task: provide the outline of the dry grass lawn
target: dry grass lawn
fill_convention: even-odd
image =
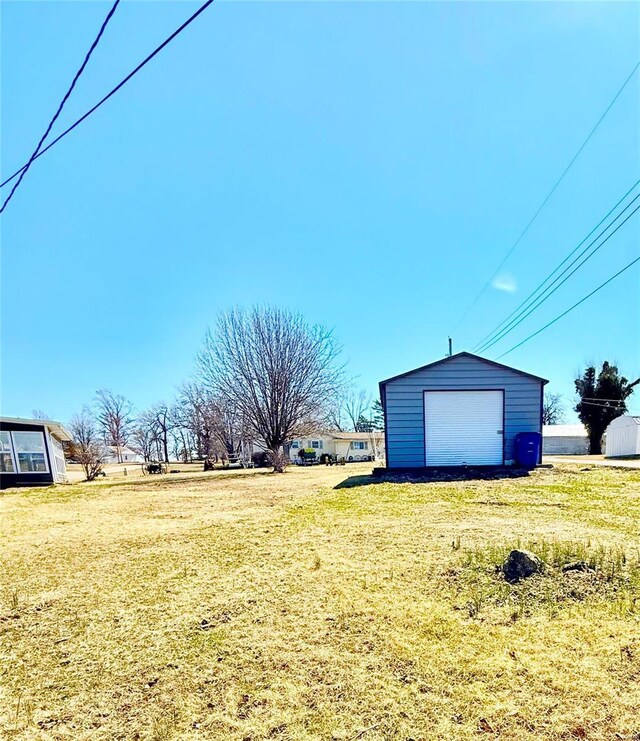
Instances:
[[[359,464],[348,467],[293,469],[281,477],[260,471],[179,474],[8,492],[0,495],[2,554],[0,594],[0,738],[12,739],[236,739],[240,741],[430,739],[640,739],[640,585],[638,557],[640,518],[640,471],[565,466],[539,470],[524,478],[468,482],[380,483],[365,477],[371,467]],[[546,573],[519,585],[507,585],[494,566],[518,542],[542,551],[548,563]],[[559,567],[576,556],[592,562],[597,571],[563,573]]]

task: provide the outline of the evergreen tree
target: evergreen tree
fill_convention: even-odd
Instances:
[[[372,405],[372,429],[377,430],[384,430],[384,415],[382,406],[381,402],[378,398]]]
[[[632,383],[620,375],[617,367],[605,361],[598,374],[594,366],[588,367],[580,378],[575,379],[575,387],[580,400],[574,409],[587,430],[589,437],[591,454],[601,454],[601,440],[610,422],[627,411],[625,400],[633,393],[633,387],[640,382],[640,378]]]

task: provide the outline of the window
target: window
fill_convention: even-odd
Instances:
[[[311,443],[311,447],[315,449],[323,449],[323,441],[319,440],[312,440]]]
[[[0,431],[0,472],[13,473],[15,472],[15,468],[9,431]]]
[[[44,436],[42,432],[12,432],[14,448],[17,455],[19,472],[24,473],[31,472],[44,473],[48,472]]]
[[[368,448],[368,442],[364,441],[355,441],[351,442],[350,448],[354,450],[367,450]]]
[[[292,441],[291,446],[292,449],[298,449],[300,446],[299,441]]]

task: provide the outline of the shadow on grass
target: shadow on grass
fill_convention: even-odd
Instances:
[[[414,483],[453,482],[483,480],[495,480],[528,477],[531,469],[509,467],[505,468],[490,468],[446,467],[394,473],[379,470],[377,474],[354,476],[349,477],[337,484],[333,489],[351,488],[386,483]]]

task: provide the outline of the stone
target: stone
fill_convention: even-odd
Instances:
[[[586,561],[576,561],[564,565],[562,568],[563,573],[576,571],[579,572],[592,572],[593,570]]]
[[[525,578],[542,571],[543,567],[543,562],[539,557],[530,551],[513,549],[509,554],[503,565],[502,569],[506,580],[512,582]]]

